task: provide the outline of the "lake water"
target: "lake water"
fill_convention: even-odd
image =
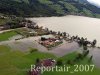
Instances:
[[[31,18],[29,19],[35,22],[40,26],[46,27],[50,29],[51,30],[65,32],[69,33],[71,35],[77,35],[81,37],[85,37],[89,39],[91,41],[95,39],[97,39],[98,42],[97,45],[100,46],[100,19],[85,17],[80,16],[76,16],[68,15],[70,16],[56,17],[43,17],[35,18]]]

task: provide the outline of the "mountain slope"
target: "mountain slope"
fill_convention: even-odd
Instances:
[[[81,15],[93,17],[100,17],[97,15],[100,15],[100,8],[95,7],[97,6],[91,5],[91,4],[86,1],[88,0],[0,0],[0,13],[9,14],[11,14],[19,16],[28,16],[26,17],[31,16],[57,16],[70,14],[75,15]]]
[[[88,1],[86,0],[75,0],[78,1],[81,3],[88,3]]]

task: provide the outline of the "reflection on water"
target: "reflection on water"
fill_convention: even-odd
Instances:
[[[30,19],[32,20],[36,22],[37,22],[38,25],[42,26],[47,27],[52,30],[56,31],[60,31],[64,32],[65,31],[71,35],[77,35],[81,37],[85,37],[92,41],[92,40],[97,39],[99,47],[100,45],[100,19],[92,18],[78,16],[74,16],[68,15],[70,16],[58,17],[46,17],[32,18]]]

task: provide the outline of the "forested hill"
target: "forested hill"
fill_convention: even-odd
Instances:
[[[0,0],[0,13],[11,15],[23,16],[27,17],[36,16],[60,16],[69,14],[74,15],[90,16],[91,17],[100,17],[100,8],[97,7],[91,4],[86,0]]]

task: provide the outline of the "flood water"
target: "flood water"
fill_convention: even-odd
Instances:
[[[46,27],[50,29],[51,30],[65,32],[69,33],[71,35],[78,35],[78,36],[87,38],[91,41],[95,39],[98,41],[97,45],[100,46],[100,19],[94,18],[84,17],[80,16],[76,16],[68,15],[69,16],[57,17],[43,17],[35,18],[31,18],[29,19],[35,22],[40,26]]]

